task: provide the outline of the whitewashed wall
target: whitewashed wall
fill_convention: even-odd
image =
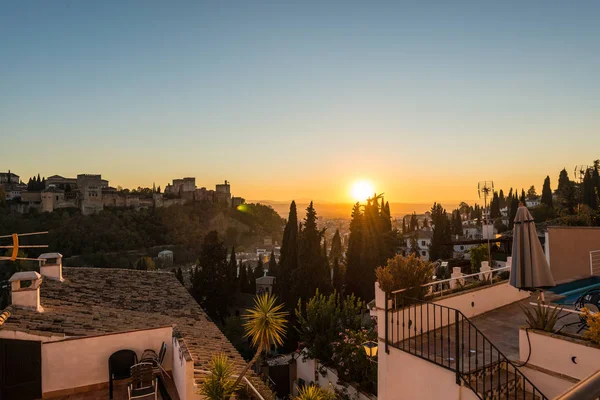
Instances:
[[[172,367],[171,345],[172,327],[134,331],[130,332],[49,342],[42,343],[42,393],[46,394],[51,392],[109,382],[108,363],[110,355],[119,350],[126,349],[134,350],[140,357],[145,349],[153,349],[158,352],[163,342],[167,344],[164,368],[169,371]]]

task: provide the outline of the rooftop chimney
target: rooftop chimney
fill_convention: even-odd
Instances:
[[[59,253],[44,253],[39,256],[38,259],[40,263],[40,274],[45,277],[49,279],[56,280],[62,282],[64,281],[62,274],[62,255]]]
[[[13,306],[30,309],[40,312],[44,311],[40,304],[40,286],[42,282],[42,276],[34,271],[24,271],[15,273],[9,280],[11,282],[12,304]]]

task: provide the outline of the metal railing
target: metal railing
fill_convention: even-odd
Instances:
[[[385,346],[388,353],[390,346],[433,363],[456,373],[456,383],[466,385],[481,399],[530,399],[547,400],[546,396],[459,310],[444,306],[407,297],[400,293],[386,295]]]
[[[467,287],[471,284],[478,283],[490,285],[494,283],[494,275],[498,276],[503,272],[510,272],[511,266],[509,265],[504,267],[492,269],[490,271],[486,271],[470,274],[464,274],[460,276],[441,280],[437,280],[421,285],[421,287],[429,290],[429,294],[435,297],[438,296],[442,296],[446,293],[452,292],[458,287]],[[402,293],[410,289],[410,288],[395,290],[392,294]]]
[[[590,251],[590,274],[593,276],[600,276],[600,250],[596,250],[594,251]]]
[[[582,380],[570,388],[565,392],[556,398],[554,400],[567,400],[594,399],[596,400],[600,398],[600,369],[588,377]]]

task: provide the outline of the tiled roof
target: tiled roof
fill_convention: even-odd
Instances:
[[[175,331],[181,334],[197,369],[207,370],[213,354],[224,352],[235,363],[239,373],[245,366],[245,361],[229,341],[172,273],[123,269],[77,268],[63,267],[64,283],[45,278],[41,286],[41,304],[44,309],[43,313],[10,306],[6,310],[12,315],[3,323],[3,328],[28,332],[32,334],[76,336],[88,336],[168,326],[173,326]],[[255,376],[249,377],[266,398],[272,397],[270,390]]]

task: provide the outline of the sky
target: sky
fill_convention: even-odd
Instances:
[[[195,176],[197,185],[209,187],[228,179],[233,193],[247,199],[351,201],[351,183],[364,178],[393,202],[444,202],[477,199],[477,181],[493,180],[497,188],[541,186],[547,174],[554,188],[560,170],[600,159],[600,1],[419,2],[309,1],[298,2],[102,1],[24,1],[0,3],[0,170],[10,170],[25,179],[33,174],[73,176],[79,173],[99,173],[115,187],[163,186],[176,177]]]

